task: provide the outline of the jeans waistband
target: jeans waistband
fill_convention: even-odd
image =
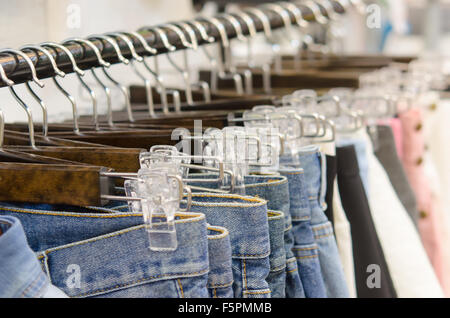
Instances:
[[[230,239],[228,230],[222,227],[208,225],[208,240],[209,262],[208,284],[208,288],[221,288],[233,285],[232,261]]]
[[[70,212],[19,208],[2,206],[0,210],[0,215],[12,215],[21,220],[31,248],[37,253],[42,267],[47,273],[52,283],[71,296],[79,297],[100,295],[106,293],[152,282],[180,277],[190,277],[208,273],[208,248],[205,215],[198,213],[177,213],[175,223],[178,245],[175,251],[156,252],[149,249],[148,236],[141,213],[119,213],[113,210],[90,208],[80,208],[68,207],[68,210],[79,210],[79,212]],[[74,288],[68,283],[73,271],[80,274],[79,285]]]
[[[178,246],[175,251],[153,251],[149,249],[147,232],[144,225],[139,225],[85,240],[44,250],[38,253],[38,259],[50,278],[52,283],[64,290],[67,294],[73,297],[84,297],[100,295],[110,292],[158,281],[203,275],[208,272],[208,248],[205,215],[193,213],[178,213],[175,223],[177,234]],[[79,273],[79,286],[73,285],[68,281],[73,273]]]
[[[284,246],[284,216],[282,212],[276,211],[269,211],[268,214],[269,229],[270,241],[270,247],[271,249],[269,258],[270,266],[271,271],[278,271],[286,267],[286,254]]]

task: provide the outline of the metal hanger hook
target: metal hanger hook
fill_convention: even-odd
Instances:
[[[85,72],[79,68],[72,53],[71,53],[69,49],[63,45],[53,42],[45,42],[40,44],[43,47],[59,48],[61,50],[68,56],[70,61],[72,65],[73,71],[77,73],[78,75],[83,76],[84,76]]]
[[[188,41],[181,28],[181,27],[178,26],[174,24],[168,23],[170,24],[165,24],[161,26],[171,30],[177,34],[181,41],[181,42],[185,48],[188,48],[193,49],[193,44]]]
[[[83,47],[82,44],[85,44],[89,46],[94,52],[100,65],[101,66],[105,67],[109,67],[111,65],[110,63],[105,61],[102,57],[99,49],[91,42],[87,40],[79,38],[71,38],[66,40],[62,43],[66,44],[73,43],[77,43]]]
[[[128,36],[122,32],[115,32],[111,33],[105,34],[112,37],[117,37],[124,41],[127,45],[130,51],[131,55],[133,59],[139,61],[137,62],[141,62],[143,61],[143,57],[137,54],[133,43],[129,36]],[[120,50],[120,47],[116,41],[118,49]]]

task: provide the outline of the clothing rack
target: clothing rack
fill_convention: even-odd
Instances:
[[[5,55],[0,56],[0,62],[8,78],[16,84],[24,83],[31,80],[31,71],[27,63],[21,56]],[[86,45],[82,44],[65,44],[73,55],[80,69],[89,69],[98,66],[98,62],[93,49]],[[52,77],[55,75],[49,59],[41,52],[28,52],[24,53],[31,59],[36,68],[37,74],[40,79]],[[102,58],[112,64],[120,63],[112,45],[104,41],[96,40],[90,41],[100,50]],[[59,68],[66,73],[73,73],[72,65],[66,53],[59,49],[49,49]],[[139,31],[149,45],[157,50],[157,54],[167,53],[167,50],[158,36],[150,30],[148,31]],[[274,12],[261,8],[269,19],[272,30],[285,27],[281,16]],[[208,35],[213,37],[216,42],[220,41],[220,36],[218,30],[211,24],[198,18],[198,20],[204,27]],[[185,48],[182,44],[178,36],[174,31],[167,29],[166,34],[171,44],[176,47],[176,50],[181,50]],[[314,14],[308,7],[301,4],[293,3],[302,11],[304,19],[308,21],[314,21]],[[227,20],[219,18],[226,29],[227,34],[230,39],[237,37],[236,33],[232,25]],[[141,44],[138,39],[133,37],[132,39],[137,53],[141,55],[152,55]],[[345,5],[338,1],[332,0],[326,0],[330,3],[336,13],[343,14],[346,10]],[[125,57],[132,57],[129,48],[123,40],[117,39],[120,49]],[[257,32],[261,32],[264,30],[262,22],[259,19],[252,17]],[[236,16],[237,19],[241,25],[243,33],[248,36],[249,32],[247,25],[241,18]],[[203,40],[199,32],[195,30],[199,46],[200,45],[209,43]],[[320,7],[323,15],[328,16],[327,12],[324,7],[317,3]],[[289,12],[292,24],[296,22],[295,16]],[[4,87],[8,85],[0,80],[0,87]]]

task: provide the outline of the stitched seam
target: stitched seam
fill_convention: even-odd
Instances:
[[[277,180],[272,182],[268,182],[253,184],[246,184],[245,187],[248,188],[258,187],[265,186],[267,187],[272,186],[282,185],[289,182],[288,181],[287,179],[283,179],[281,180]]]
[[[134,281],[127,283],[117,285],[109,288],[99,289],[92,292],[85,293],[73,296],[74,297],[82,297],[91,295],[99,293],[113,290],[118,288],[125,287],[135,284],[148,281],[157,278],[172,276],[182,276],[187,277],[193,275],[201,275],[206,273],[210,270],[206,269],[199,272],[190,273],[170,274],[163,274],[150,277]]]
[[[316,227],[313,226],[312,229],[315,231],[322,230],[320,229],[330,228],[330,224],[329,223],[327,224]]]
[[[247,289],[246,271],[246,268],[245,259],[243,259],[243,272],[244,288],[244,294]]]
[[[223,233],[225,234],[215,235],[214,236],[208,235],[207,238],[209,240],[216,240],[226,238],[228,235],[228,233]]]
[[[232,203],[208,203],[198,202],[192,201],[191,206],[195,206],[214,207],[232,207],[247,208],[263,206],[263,205],[267,204],[267,203],[266,199],[262,201],[257,201],[261,203],[257,204],[252,204]],[[186,199],[181,202],[186,202]]]
[[[207,229],[211,231],[216,231],[222,233],[218,235],[208,235],[207,237],[208,241],[210,238],[211,240],[216,239],[221,239],[226,238],[229,234],[228,230],[227,229],[213,226],[208,226]]]
[[[268,211],[268,217],[269,221],[275,220],[284,219],[284,214],[283,212],[273,211]]]
[[[317,247],[312,247],[310,248],[293,248],[293,250],[300,251],[316,250],[317,250]]]
[[[116,218],[121,217],[138,216],[142,216],[142,214],[119,214],[113,213],[105,215],[95,215],[87,213],[85,214],[80,214],[69,212],[47,212],[32,210],[21,210],[9,208],[6,208],[0,207],[0,210],[9,211],[19,213],[33,214],[44,215],[58,216],[71,217],[77,217],[98,218]]]
[[[223,198],[234,199],[238,199],[243,201],[254,202],[261,202],[261,200],[251,198],[247,196],[228,195],[220,195],[202,194],[196,194],[192,196],[193,198],[196,197],[208,197]]]
[[[232,286],[233,282],[232,280],[230,283],[223,284],[219,284],[209,285],[208,288],[220,288]]]
[[[332,233],[328,233],[330,234],[320,235],[316,236],[315,234],[315,239],[317,239],[333,236],[333,234]]]
[[[87,244],[101,240],[110,238],[118,236],[133,231],[139,230],[143,228],[146,228],[146,225],[140,225],[135,227],[123,230],[115,233],[109,234],[104,235],[100,237],[88,239],[89,240],[79,242],[71,243],[64,246],[57,247],[49,249],[42,252],[46,255],[48,255],[53,252],[56,251],[76,246],[86,245]],[[192,223],[195,221],[190,221],[192,222],[182,222],[185,223]],[[204,218],[204,214],[203,217],[201,218]]]
[[[217,291],[215,287],[213,290],[213,298],[217,298]]]
[[[143,215],[142,213],[124,214],[113,213],[105,215],[98,215],[86,213],[87,214],[80,214],[69,212],[48,212],[33,210],[22,210],[10,208],[5,208],[0,206],[0,210],[21,213],[29,214],[46,215],[66,217],[92,218],[111,218],[128,217],[132,216],[137,217],[142,217]],[[183,218],[188,218],[190,219],[200,217],[200,213],[196,214],[192,212],[192,216],[175,214],[177,216]],[[175,222],[182,223],[189,223],[189,221],[175,220]]]
[[[290,172],[285,172],[281,171],[280,173],[283,175],[295,175],[304,174],[304,171]]]
[[[287,273],[292,273],[298,271],[298,268],[295,268],[295,269],[285,272]]]
[[[270,272],[277,272],[281,270],[286,268],[286,265],[283,265],[279,266],[270,270]]]
[[[285,263],[289,263],[296,262],[295,258],[291,258],[285,261],[287,262]]]
[[[177,279],[178,284],[180,289],[182,299],[183,298],[185,298],[184,295],[183,289],[180,279]]]
[[[255,291],[244,291],[244,294],[269,294],[270,292],[270,290],[266,291],[259,291],[261,292]]]
[[[296,257],[296,259],[307,259],[316,258],[319,256],[317,255],[310,255],[306,256]]]
[[[269,254],[269,252],[262,254],[232,254],[233,257],[247,257],[245,256],[252,257],[267,257]]]
[[[39,274],[33,281],[21,294],[22,299],[24,296],[25,298],[25,294],[30,290],[38,283],[40,279]]]

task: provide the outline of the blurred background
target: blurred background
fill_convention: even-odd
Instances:
[[[233,6],[263,3],[261,0],[234,1],[174,0],[98,0],[94,1],[82,0],[0,0],[0,47],[5,48],[17,48],[25,44],[33,44],[45,41],[54,41],[59,42],[69,37],[85,37],[89,35],[110,31],[135,30],[142,26],[192,18],[198,15],[212,15],[219,11],[232,10]],[[363,1],[376,6],[369,6],[365,15],[355,11],[349,11],[339,28],[343,40],[342,53],[385,53],[393,55],[417,56],[434,52],[446,53],[450,51],[450,0],[385,0],[371,1]],[[47,102],[51,121],[61,121],[71,117],[71,106],[61,107],[61,103],[67,103],[61,98],[52,93],[55,87],[49,85],[43,89],[42,96]],[[24,112],[15,103],[8,92],[3,89],[0,93],[0,108],[5,110],[6,121],[11,122],[25,120]],[[170,85],[177,85],[180,79],[165,59],[161,57],[161,69]],[[112,74],[117,74],[124,83],[134,83],[139,80],[121,65],[111,68]],[[189,56],[193,71],[198,64],[205,63],[202,55],[191,51]],[[66,87],[72,92],[79,92],[78,84],[70,80],[73,74],[64,81]],[[79,106],[81,115],[91,111],[86,95]],[[114,108],[119,108],[123,106],[120,95],[117,91]],[[36,121],[39,121],[39,107],[33,106]],[[261,42],[260,50],[264,50]]]

